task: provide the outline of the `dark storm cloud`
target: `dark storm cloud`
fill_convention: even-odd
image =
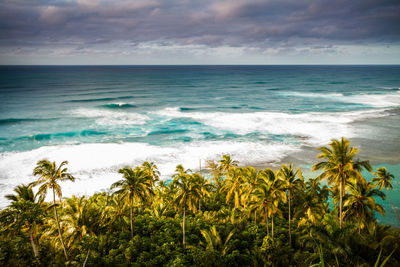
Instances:
[[[136,44],[148,42],[190,45],[202,44],[213,47],[220,46],[244,46],[261,47],[276,42],[290,46],[297,46],[297,42],[329,45],[334,44],[381,43],[397,44],[400,40],[400,2],[385,0],[322,0],[318,1],[296,0],[265,1],[251,0],[226,1],[154,0],[145,0],[133,1],[123,0],[103,1],[89,0],[63,1],[15,0],[13,1],[0,1],[0,45],[4,47],[30,47],[52,45],[69,45],[78,44],[84,46],[115,41],[121,41]]]

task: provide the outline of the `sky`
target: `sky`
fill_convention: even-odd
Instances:
[[[0,64],[88,65],[185,64],[400,64],[400,0],[208,0],[0,0]]]

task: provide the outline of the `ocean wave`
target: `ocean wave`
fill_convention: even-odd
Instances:
[[[299,136],[303,143],[314,145],[318,145],[325,144],[333,138],[339,138],[343,136],[350,138],[354,136],[354,128],[352,123],[359,120],[382,117],[390,115],[387,109],[344,112],[319,113],[315,112],[295,114],[284,113],[280,112],[263,112],[241,113],[211,112],[180,112],[179,108],[166,108],[155,113],[160,116],[175,118],[186,118],[197,121],[205,125],[218,129],[228,131],[240,135],[244,135],[258,132],[262,134],[273,135]]]
[[[128,99],[135,98],[132,96],[123,96],[119,97],[115,97],[101,98],[83,99],[68,100],[64,102],[74,103],[78,103],[93,102],[99,102],[110,101],[117,100]]]
[[[188,130],[186,129],[166,129],[164,130],[158,130],[152,131],[147,134],[148,136],[157,135],[161,135],[178,134],[188,132]]]
[[[179,110],[182,111],[191,111],[198,110],[196,108],[182,107],[180,107]]]
[[[197,121],[193,120],[189,118],[181,118],[177,117],[179,118],[173,118],[169,120],[168,121],[169,124],[178,125],[201,125],[201,123]]]
[[[137,106],[132,104],[124,103],[115,103],[111,104],[107,104],[98,106],[102,108],[113,109],[125,109],[136,108]]]
[[[0,180],[8,186],[0,192],[2,196],[11,192],[15,186],[21,183],[29,183],[36,179],[31,175],[37,161],[45,158],[58,163],[64,160],[69,160],[68,169],[77,179],[75,183],[67,182],[61,184],[63,195],[67,197],[73,194],[91,194],[96,191],[106,190],[114,182],[122,178],[117,172],[121,167],[141,165],[143,161],[155,161],[164,179],[169,178],[174,171],[177,164],[182,164],[187,168],[195,170],[199,167],[199,159],[205,165],[205,160],[220,159],[222,153],[231,154],[234,159],[238,160],[243,164],[256,163],[277,162],[290,153],[298,151],[296,146],[285,144],[257,142],[218,141],[213,142],[208,141],[183,143],[170,146],[157,146],[140,143],[106,144],[91,144],[48,146],[38,148],[31,151],[19,152],[10,152],[0,153]],[[4,207],[7,203],[5,198],[0,197],[0,206]]]
[[[400,92],[392,94],[389,93],[385,94],[361,94],[345,95],[341,93],[317,93],[307,92],[289,91],[280,93],[281,95],[298,97],[307,98],[315,98],[328,99],[339,102],[346,103],[362,104],[365,105],[378,108],[393,107],[400,105]]]
[[[400,88],[398,87],[381,87],[381,89],[389,91],[400,91]]]
[[[71,116],[83,118],[96,118],[96,124],[105,126],[122,125],[140,125],[145,123],[149,118],[148,116],[138,113],[125,112],[121,110],[113,109],[115,110],[100,109],[96,109],[80,108],[78,109],[71,110],[66,113],[67,116]]]
[[[0,119],[0,125],[19,124],[17,123],[29,122],[46,121],[57,120],[57,118],[8,118],[6,119]]]
[[[59,133],[48,133],[38,134],[26,136],[21,136],[8,141],[14,142],[26,140],[37,141],[45,141],[54,139],[67,138],[75,137],[80,136],[94,136],[105,135],[108,133],[92,130],[84,130],[80,131],[65,132]]]

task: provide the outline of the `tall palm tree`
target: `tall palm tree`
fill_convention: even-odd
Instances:
[[[158,168],[154,162],[151,162],[145,161],[142,165],[143,170],[145,171],[147,175],[151,177],[153,182],[153,187],[158,180],[159,182],[160,177],[160,173],[158,169]]]
[[[198,193],[199,197],[198,201],[199,211],[201,211],[201,202],[206,196],[210,196],[210,191],[212,187],[212,184],[209,183],[207,179],[206,179],[198,173],[195,173],[191,175],[191,177],[194,183],[196,183],[199,191]]]
[[[133,171],[131,167],[126,167],[119,170],[118,172],[123,175],[123,179],[116,182],[111,185],[111,189],[119,189],[113,193],[117,194],[121,194],[126,203],[129,203],[130,217],[131,235],[132,243],[134,238],[133,231],[133,205],[135,201],[142,203],[146,201],[148,197],[154,195],[153,188],[153,182],[151,177],[141,168],[135,168]]]
[[[175,197],[175,202],[180,210],[183,210],[182,234],[183,246],[184,250],[186,247],[185,233],[186,215],[186,207],[190,210],[196,211],[196,203],[200,196],[200,189],[198,185],[193,180],[191,176],[183,172],[179,175],[175,176],[173,183],[177,190]]]
[[[225,174],[229,172],[229,170],[233,168],[238,166],[238,161],[232,159],[230,155],[223,155],[221,160],[219,161],[221,169]]]
[[[33,172],[33,176],[39,176],[38,180],[32,184],[36,185],[40,185],[37,193],[43,197],[47,194],[48,189],[52,190],[53,194],[53,200],[54,216],[56,220],[57,224],[58,231],[60,239],[63,249],[66,260],[68,261],[68,257],[61,230],[57,211],[56,202],[56,195],[58,196],[61,202],[62,193],[60,185],[57,183],[64,181],[75,181],[75,177],[68,173],[68,169],[64,166],[68,164],[68,161],[64,161],[57,167],[56,163],[48,160],[40,160],[37,164]]]
[[[244,183],[244,192],[245,190],[244,199],[244,203],[245,207],[248,203],[250,203],[253,197],[253,193],[257,186],[261,178],[261,171],[260,171],[253,167],[246,167],[243,169]],[[254,211],[254,219],[255,225],[257,222],[257,213],[258,212]]]
[[[288,167],[287,165],[282,165],[278,173],[278,177],[283,181],[283,185],[288,194],[288,204],[289,210],[288,210],[289,232],[289,241],[290,245],[292,244],[291,239],[291,205],[292,193],[293,195],[295,189],[299,189],[303,188],[304,184],[300,168],[296,171],[293,170],[293,167],[291,163]]]
[[[381,190],[385,188],[388,199],[393,209],[397,216],[397,218],[400,222],[400,217],[391,200],[388,191],[388,189],[393,190],[392,181],[395,178],[394,175],[387,171],[386,167],[382,167],[377,169],[377,171],[373,174],[377,177],[373,177],[372,181],[374,182],[377,187],[378,185],[379,190]]]
[[[302,202],[301,207],[297,210],[296,215],[301,218],[298,223],[298,227],[305,226],[310,230],[309,234],[311,237],[311,226],[321,222],[323,217],[326,212],[326,203],[319,200],[314,194],[307,190],[301,198]]]
[[[227,192],[226,199],[226,203],[229,203],[233,196],[235,208],[239,208],[240,207],[240,203],[241,195],[242,194],[244,181],[243,172],[242,168],[230,168],[227,174],[227,178],[224,181],[224,185],[222,186],[220,191],[225,192]]]
[[[221,168],[219,164],[212,160],[210,160],[206,162],[206,168],[208,168],[210,173],[212,176],[212,180],[217,190],[218,191],[219,191],[222,185],[222,172]]]
[[[253,167],[244,167],[246,168],[243,168],[244,188],[245,186],[246,197],[244,198],[248,199],[251,195],[251,194],[256,188],[261,178],[261,172],[255,168]]]
[[[377,211],[383,215],[385,215],[385,212],[382,206],[376,203],[374,197],[375,195],[384,199],[386,195],[379,190],[373,188],[372,183],[365,184],[355,181],[353,182],[349,182],[348,186],[350,190],[350,193],[347,197],[344,202],[344,219],[350,218],[349,219],[357,218],[359,234],[364,227],[365,223],[372,220],[374,210]]]
[[[281,215],[281,211],[278,206],[280,202],[286,202],[286,195],[282,187],[282,182],[278,179],[276,177],[275,173],[271,169],[267,169],[262,172],[262,177],[259,182],[253,194],[254,200],[249,204],[250,209],[259,211],[262,213],[264,222],[266,221],[267,227],[267,232],[269,236],[269,225],[268,218],[271,218],[271,232],[272,240],[274,237],[274,223],[273,219],[275,214]]]
[[[121,228],[122,231],[124,231],[126,226],[127,226],[124,217],[127,211],[127,206],[130,204],[125,201],[124,196],[120,194],[116,195],[117,194],[110,194],[112,195],[107,195],[107,198],[106,205],[104,205],[104,211],[105,219],[109,222],[108,226],[110,227],[114,225],[116,225]]]
[[[321,181],[317,178],[309,178],[305,184],[305,190],[302,192],[298,192],[299,202],[300,204],[296,212],[296,217],[300,218],[298,222],[298,227],[306,227],[309,231],[308,236],[312,238],[312,226],[314,226],[321,223],[325,214],[329,211],[329,204],[327,203],[329,195],[329,188],[325,185],[321,188]]]
[[[34,233],[34,229],[36,224],[42,221],[43,213],[42,209],[40,207],[43,201],[43,198],[37,198],[32,189],[32,184],[28,185],[21,184],[14,188],[15,195],[10,194],[5,196],[8,199],[12,201],[9,212],[10,211],[9,215],[13,218],[10,223],[8,227],[13,227],[17,224],[22,224],[23,228],[29,232],[29,236],[31,244],[35,258],[39,261],[38,251],[35,244],[33,235]]]
[[[360,172],[363,167],[368,170],[372,169],[367,161],[354,161],[353,158],[358,153],[358,149],[354,147],[350,147],[350,141],[342,137],[340,141],[333,139],[329,145],[332,148],[324,147],[319,147],[320,154],[318,154],[317,158],[326,160],[313,165],[312,170],[321,170],[325,171],[318,177],[321,179],[327,179],[329,184],[335,184],[335,187],[339,187],[339,224],[341,229],[343,218],[342,214],[343,202],[343,198],[345,194],[345,186],[349,179],[353,178],[361,181],[365,181]]]
[[[82,242],[85,236],[96,236],[96,235],[102,227],[102,222],[104,218],[101,208],[97,206],[95,202],[89,200],[84,197],[78,198],[74,196],[67,199],[65,203],[63,219],[63,223],[65,226],[65,231],[67,243],[69,247],[73,247],[76,242]],[[83,266],[86,264],[90,251],[89,247]],[[92,199],[96,197],[93,195]]]
[[[62,216],[65,227],[66,243],[70,247],[77,241],[82,241],[83,237],[89,234],[94,231],[93,229],[98,222],[94,222],[95,217],[100,217],[100,212],[98,216],[94,216],[93,212],[90,214],[90,205],[85,197],[83,196],[79,198],[75,196],[70,197],[64,203],[63,216]]]

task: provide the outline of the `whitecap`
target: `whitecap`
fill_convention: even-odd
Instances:
[[[167,108],[154,113],[160,116],[173,117],[187,117],[218,129],[228,131],[242,135],[258,132],[262,134],[299,136],[308,138],[302,138],[301,142],[316,146],[328,143],[333,138],[339,138],[343,136],[350,138],[354,136],[354,129],[351,123],[358,120],[388,116],[387,109],[358,111],[331,113],[312,112],[308,113],[294,114],[278,112],[229,113],[225,112],[181,112],[176,108]]]
[[[290,91],[288,92],[282,92],[281,95],[298,97],[309,98],[315,98],[328,99],[339,102],[346,103],[362,104],[377,108],[391,107],[400,106],[400,92],[391,94],[361,94],[345,95],[341,93],[318,93],[306,92]]]

